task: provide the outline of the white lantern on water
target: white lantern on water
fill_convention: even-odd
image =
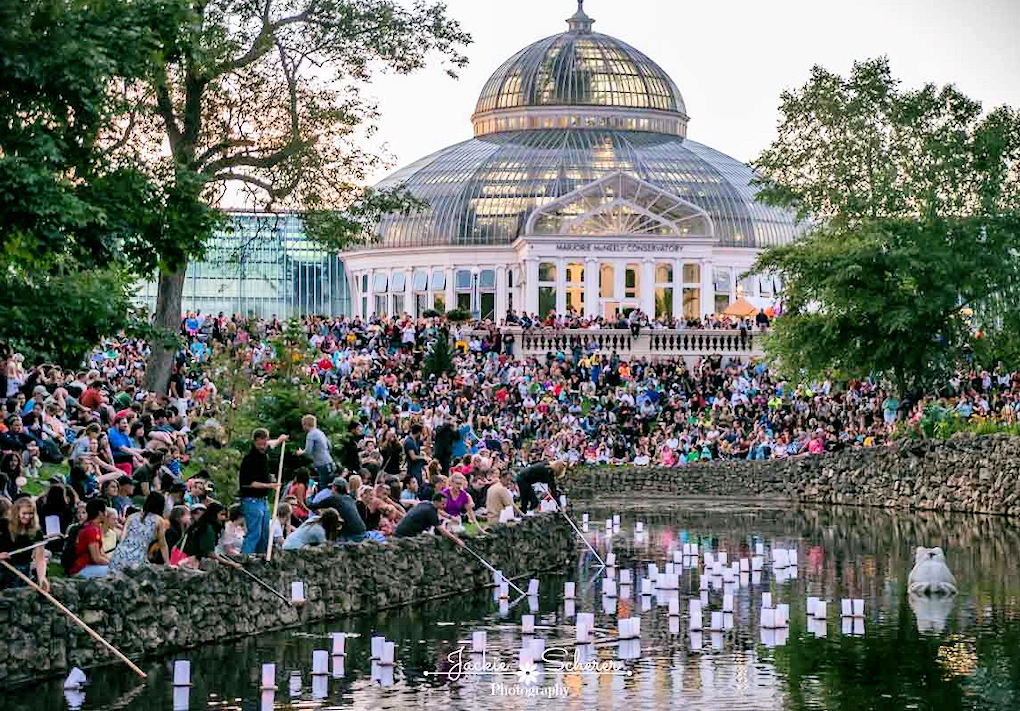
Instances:
[[[329,656],[327,650],[314,650],[312,654],[312,675],[325,675],[329,673]]]
[[[484,653],[487,646],[487,632],[484,630],[478,630],[473,632],[472,639],[472,652],[477,653]]]
[[[173,670],[173,686],[178,687],[184,687],[191,686],[190,675],[190,661],[186,660],[175,660]]]
[[[277,689],[276,682],[276,669],[275,664],[271,663],[262,664],[261,672],[260,689],[264,691],[267,690],[271,690],[275,691]]]

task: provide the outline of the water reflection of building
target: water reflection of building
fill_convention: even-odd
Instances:
[[[789,242],[797,234],[791,214],[756,203],[752,172],[745,164],[687,138],[688,113],[679,89],[665,71],[638,50],[613,37],[595,32],[580,2],[565,32],[541,39],[516,53],[497,69],[483,87],[472,120],[475,137],[413,162],[383,181],[382,186],[403,185],[432,204],[429,210],[387,216],[377,228],[378,243],[345,254],[355,296],[352,308],[361,314],[460,308],[500,318],[507,308],[545,313],[552,310],[604,316],[637,307],[650,314],[697,316],[722,311],[737,295],[773,297],[779,286],[771,277],[740,279],[761,247]]]

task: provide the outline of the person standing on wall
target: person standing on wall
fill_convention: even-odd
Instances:
[[[314,415],[308,414],[302,418],[302,426],[306,434],[305,448],[297,450],[297,455],[302,455],[310,459],[313,471],[320,489],[328,488],[333,479],[334,465],[331,455],[331,448],[330,441],[322,430],[317,427],[317,419]]]
[[[286,433],[271,441],[268,430],[259,427],[253,433],[253,442],[252,447],[242,460],[239,477],[239,495],[241,508],[245,521],[246,532],[241,551],[243,555],[266,554],[270,533],[270,516],[267,500],[271,491],[276,487],[270,470],[267,451],[271,447],[275,447],[288,440]]]

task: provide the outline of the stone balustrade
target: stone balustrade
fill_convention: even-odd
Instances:
[[[634,359],[683,358],[691,365],[700,358],[716,355],[721,356],[724,362],[739,358],[746,360],[764,355],[760,335],[732,330],[662,330],[642,329],[636,336],[628,329],[519,329],[503,328],[503,334],[514,334],[514,356],[543,358],[550,353],[596,350],[604,354],[615,353],[622,359]]]

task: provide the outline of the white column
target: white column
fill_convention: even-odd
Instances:
[[[411,314],[415,314],[415,308],[413,286],[413,276],[416,269],[412,268],[407,270],[405,274],[404,307],[404,311]]]
[[[641,263],[640,287],[638,296],[640,308],[650,319],[655,317],[655,262],[650,258],[644,258]]]
[[[539,264],[537,258],[528,258],[525,263],[525,278],[523,286],[524,296],[523,310],[529,314],[536,313],[538,308],[538,292]]]
[[[698,316],[702,318],[706,315],[714,313],[714,294],[713,271],[714,265],[711,259],[707,259],[701,261],[701,281],[702,285],[701,304],[701,312]]]
[[[565,314],[566,310],[566,260],[561,258],[557,261],[556,284],[556,295],[555,308],[557,315]],[[546,314],[539,314],[544,318]]]
[[[367,297],[366,313],[362,315],[367,318],[374,313],[374,269],[368,269],[368,287],[365,293]]]
[[[591,318],[597,316],[599,311],[599,262],[596,258],[590,257],[585,259],[584,284],[585,284],[584,301],[584,312],[585,316]]]
[[[457,308],[454,285],[454,269],[451,267],[444,267],[446,278],[445,290],[446,310],[449,311]]]
[[[627,262],[621,258],[613,261],[614,267],[614,298],[617,304],[621,305],[625,298],[625,274]]]
[[[673,278],[672,283],[673,289],[672,310],[674,319],[680,319],[682,315],[683,272],[683,263],[681,259],[675,259],[673,263]]]
[[[495,268],[495,312],[492,320],[497,324],[506,317],[508,300],[507,271],[507,266],[500,265]]]

